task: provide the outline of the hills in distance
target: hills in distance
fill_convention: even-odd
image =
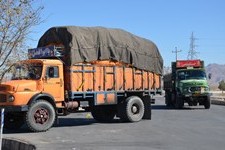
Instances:
[[[223,64],[223,65],[214,63],[212,64],[207,65],[205,69],[206,69],[207,76],[210,72],[211,76],[211,78],[212,79],[208,80],[211,90],[217,90],[219,85],[219,82],[223,80],[225,81],[225,64]]]

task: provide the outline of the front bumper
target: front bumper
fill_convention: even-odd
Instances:
[[[182,97],[198,97],[207,96],[211,96],[211,93],[187,93],[182,95],[184,96]]]
[[[21,106],[0,106],[0,109],[3,109],[4,107],[5,111],[6,112],[23,112],[28,111],[28,105],[25,105]]]
[[[185,101],[183,102],[187,102],[189,105],[190,106],[196,106],[197,104],[202,105],[204,105],[207,100],[210,100],[210,93],[203,93],[205,94],[201,93],[203,94],[197,93],[199,94],[194,93],[196,94],[190,94],[182,95],[181,98]]]

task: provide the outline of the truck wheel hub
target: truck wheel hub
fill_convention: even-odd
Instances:
[[[133,105],[131,109],[131,110],[133,114],[137,114],[138,112],[138,107],[135,105]]]
[[[34,115],[35,122],[41,124],[42,124],[46,123],[49,118],[49,115],[47,110],[42,108],[38,108],[40,109],[37,109]]]

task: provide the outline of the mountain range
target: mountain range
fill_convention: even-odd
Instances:
[[[214,64],[210,64],[206,66],[206,71],[207,75],[211,74],[211,79],[209,79],[209,84],[211,89],[214,90],[218,89],[219,83],[222,79],[223,80],[225,81],[225,63],[224,65],[218,64],[212,63]]]

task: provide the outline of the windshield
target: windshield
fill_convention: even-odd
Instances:
[[[11,70],[12,72],[12,80],[16,80],[27,79],[36,80],[41,78],[42,70],[42,64],[38,63],[32,63],[30,64],[17,64],[13,66]]]
[[[205,71],[201,70],[182,70],[180,71],[177,72],[178,77],[177,75],[178,80],[182,80],[195,79],[206,79],[206,75]]]

